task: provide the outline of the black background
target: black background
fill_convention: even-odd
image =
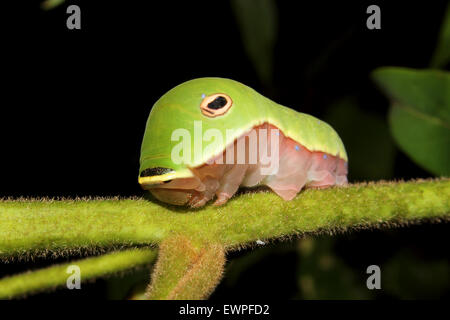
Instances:
[[[420,68],[428,66],[434,48],[447,1],[319,1],[277,1],[279,27],[274,59],[275,71],[271,86],[262,84],[243,46],[240,32],[229,1],[70,1],[50,11],[41,10],[38,2],[12,1],[1,9],[2,95],[0,110],[0,134],[2,141],[0,156],[0,196],[76,196],[143,195],[137,181],[140,145],[150,107],[165,92],[184,81],[203,76],[211,76],[231,78],[248,85],[277,102],[321,118],[329,104],[344,95],[354,95],[364,108],[383,117],[387,114],[388,102],[369,79],[369,72],[376,67],[390,65]],[[448,225],[415,227],[397,232],[370,231],[341,236],[336,246],[343,257],[358,267],[370,264],[370,260],[384,260],[397,248],[409,246],[421,254],[442,256],[441,247],[434,244],[447,241]],[[268,280],[272,271],[282,276],[266,284],[275,297],[289,297],[296,288],[289,288],[289,273],[282,270],[296,259],[287,254],[275,263],[266,262],[266,266],[238,290],[218,290],[217,298],[259,293],[254,289],[263,279]],[[396,156],[394,174],[385,179],[432,177],[399,151]],[[382,9],[382,30],[366,29],[366,7],[377,3]],[[81,6],[81,30],[67,30],[65,9],[70,3]],[[7,272],[20,270],[21,266],[11,265]],[[366,179],[354,176],[352,182]]]

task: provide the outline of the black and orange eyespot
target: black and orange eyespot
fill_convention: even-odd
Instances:
[[[232,105],[232,99],[227,95],[222,93],[218,93],[212,95],[206,96],[202,101],[200,108],[202,112],[205,116],[211,117],[215,117],[220,116],[224,114],[229,110]]]

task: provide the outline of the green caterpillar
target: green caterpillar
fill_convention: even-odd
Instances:
[[[306,114],[300,113],[271,101],[245,85],[229,79],[217,78],[201,78],[188,81],[174,88],[161,97],[154,105],[148,118],[141,149],[140,167],[138,180],[142,187],[149,190],[158,200],[172,204],[199,207],[216,197],[214,204],[219,205],[226,203],[241,186],[250,187],[265,184],[285,200],[291,200],[304,187],[324,187],[347,184],[347,156],[343,143],[333,128],[323,121]]]

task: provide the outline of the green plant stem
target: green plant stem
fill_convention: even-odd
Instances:
[[[283,201],[271,192],[246,193],[236,197],[223,207],[208,206],[200,210],[164,206],[141,198],[127,199],[32,200],[22,199],[15,200],[5,199],[0,201],[0,258],[5,260],[38,255],[47,252],[57,255],[82,249],[94,251],[99,248],[108,249],[126,245],[160,245],[161,250],[148,292],[149,297],[158,299],[181,298],[198,299],[207,297],[219,280],[223,270],[224,252],[251,244],[258,240],[280,238],[303,233],[331,232],[361,227],[394,226],[424,220],[450,220],[450,179],[445,178],[433,180],[422,180],[406,182],[385,182],[350,185],[346,187],[304,191],[292,201]],[[66,283],[66,264],[0,279],[0,297],[11,297],[54,287]],[[156,253],[147,249],[134,249],[99,257],[90,258],[72,263],[81,266],[83,280],[131,268],[151,261]]]
[[[197,246],[183,236],[175,236],[163,241],[160,246],[159,257],[152,275],[152,280],[146,295],[149,299],[180,300],[197,300],[207,298],[217,285],[222,276],[225,262],[225,253],[221,246],[213,244],[205,244]]]
[[[210,205],[203,209],[195,211],[184,208],[167,207],[144,199],[104,199],[82,200],[0,200],[0,256],[8,258],[31,252],[44,251],[63,252],[70,249],[101,247],[107,248],[121,245],[158,244],[169,236],[179,234],[199,242],[219,244],[228,250],[246,245],[257,240],[276,238],[307,232],[317,232],[355,227],[375,227],[381,223],[393,224],[404,223],[426,218],[432,219],[437,218],[448,220],[450,211],[450,179],[441,179],[404,182],[357,184],[346,187],[304,191],[292,201],[284,201],[274,194],[269,192],[247,193],[230,200],[223,208]]]
[[[75,265],[80,268],[81,289],[85,281],[101,276],[105,276],[141,266],[150,265],[156,257],[157,254],[155,249],[140,248],[142,249],[130,249],[122,251],[114,252],[101,256],[93,257],[52,266],[38,270],[19,274],[0,279],[0,299],[15,297],[55,288],[59,286],[65,285],[71,273],[67,273],[68,266]]]

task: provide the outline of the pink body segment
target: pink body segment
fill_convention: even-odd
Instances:
[[[216,196],[215,205],[225,204],[237,191],[239,187],[253,187],[259,185],[266,185],[285,200],[291,200],[304,188],[324,188],[336,185],[345,185],[347,181],[347,162],[339,157],[316,151],[310,151],[299,143],[284,135],[281,130],[269,124],[265,123],[237,139],[234,143],[233,155],[228,154],[234,161],[227,159],[227,152],[230,153],[230,146],[219,156],[198,167],[191,168],[194,177],[173,180],[167,183],[147,186],[151,193],[158,199],[164,202],[179,205],[187,204],[193,207],[201,207]],[[278,153],[276,170],[268,170],[275,165],[267,161],[264,155],[270,154],[271,143],[270,135],[273,129],[277,132],[278,146]],[[238,160],[238,145],[244,145],[242,139],[245,139],[245,159]],[[267,132],[267,139],[260,140],[259,133],[262,128]],[[256,144],[253,149],[251,145],[251,134]]]

